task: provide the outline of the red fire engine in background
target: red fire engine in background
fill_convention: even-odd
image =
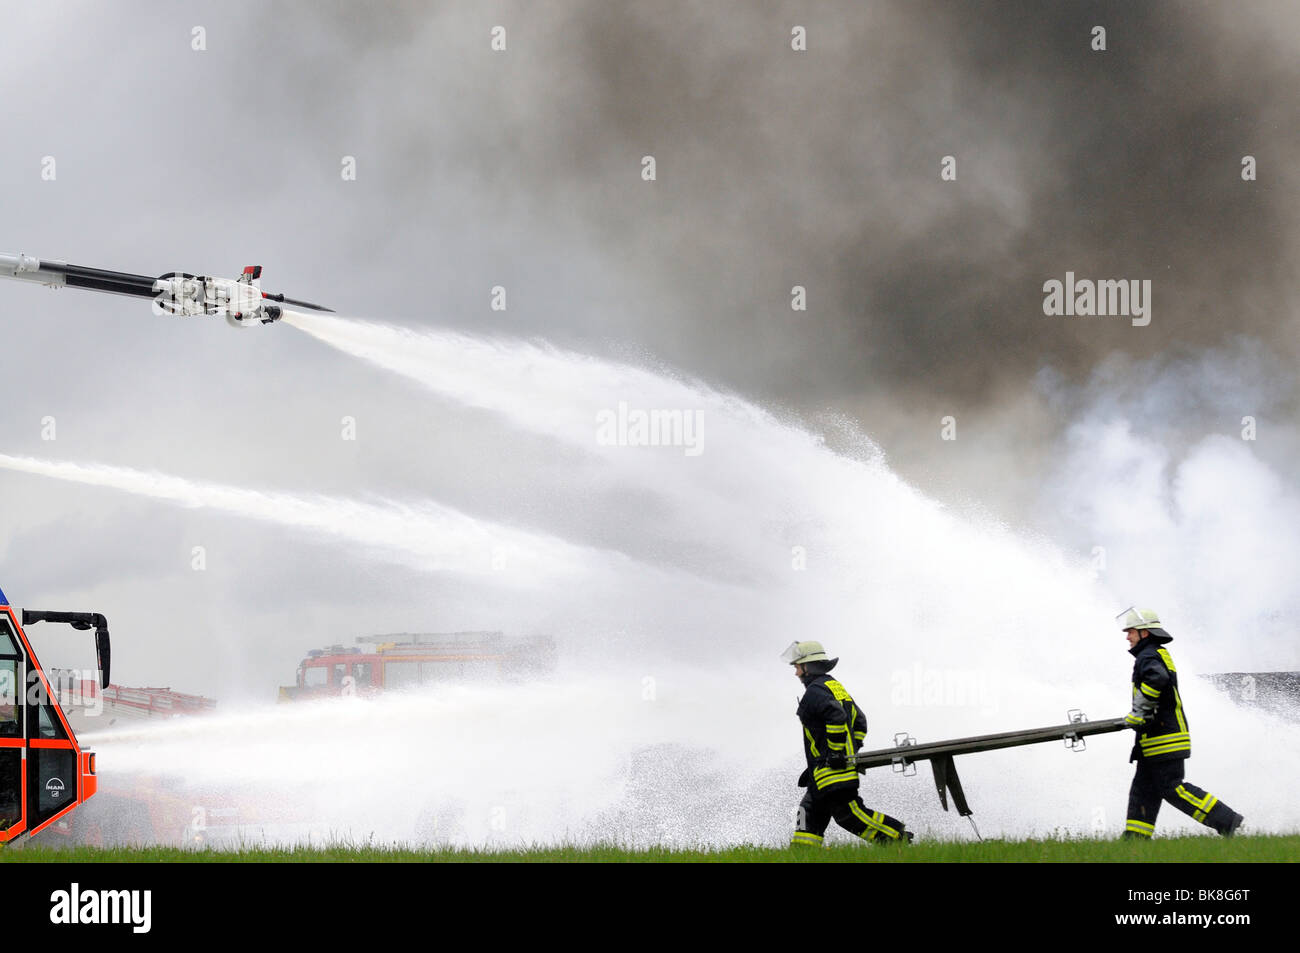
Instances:
[[[364,696],[386,691],[409,689],[480,677],[536,675],[554,668],[556,651],[554,639],[544,636],[509,640],[503,633],[484,630],[446,633],[405,633],[356,637],[357,647],[337,645],[311,650],[298,666],[296,684],[279,688],[280,701],[295,701],[346,695]]]

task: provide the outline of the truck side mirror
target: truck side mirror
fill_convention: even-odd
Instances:
[[[111,652],[109,631],[105,620],[102,624],[97,625],[95,637],[98,666],[100,670],[101,689],[107,689],[110,683],[110,670]]]

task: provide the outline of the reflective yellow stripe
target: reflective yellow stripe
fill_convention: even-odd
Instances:
[[[823,768],[814,770],[814,779],[819,789],[843,782],[857,782],[857,775],[855,771],[836,771],[835,769]]]
[[[816,846],[822,844],[823,840],[823,836],[807,832],[797,831],[792,835],[791,844],[806,844]]]
[[[1151,743],[1145,743],[1141,746],[1143,751],[1150,751],[1162,748],[1177,746],[1190,746],[1190,739],[1185,736],[1171,738],[1166,736]]]
[[[1133,819],[1128,819],[1126,826],[1126,831],[1139,834],[1146,837],[1151,837],[1154,832],[1154,825]]]
[[[1183,712],[1180,695],[1176,685],[1171,685],[1174,702],[1174,714],[1181,733],[1187,734],[1187,724]],[[1177,669],[1169,652],[1165,648],[1161,647],[1156,651],[1170,673],[1176,673]],[[1144,694],[1150,695],[1149,687],[1144,684],[1140,687]]]
[[[851,811],[866,825],[872,830],[892,839],[897,839],[901,836],[897,830],[883,823],[884,815],[880,812],[875,812],[870,815],[866,814],[858,805],[856,801],[850,803]]]
[[[831,724],[827,724],[826,729],[827,733],[843,733],[847,731],[847,725]]]
[[[1217,802],[1217,798],[1207,792],[1203,797],[1198,799],[1187,791],[1183,785],[1179,785],[1176,789],[1176,792],[1182,799],[1202,813],[1202,817],[1196,817],[1196,820],[1203,820],[1203,816],[1209,812]]]
[[[855,805],[851,805],[855,814],[866,826],[867,828],[857,834],[860,838],[869,842],[877,839],[882,836],[881,832],[872,824],[870,818],[866,817]]]
[[[809,730],[805,726],[804,732],[809,744],[811,753],[813,757],[819,757],[820,753],[816,745],[815,740]]]
[[[1158,739],[1179,737],[1180,738],[1185,738],[1189,737],[1189,733],[1185,731],[1175,731],[1171,732],[1167,732],[1157,735],[1142,735],[1142,741],[1153,741]]]
[[[1194,816],[1197,821],[1204,821],[1217,802],[1217,798],[1212,795],[1207,794],[1205,800],[1202,810],[1198,812]]]
[[[1145,736],[1138,740],[1143,747],[1157,745],[1162,745],[1170,742],[1182,740],[1190,740],[1189,733],[1184,731],[1152,736]]]
[[[1146,750],[1141,753],[1141,757],[1148,758],[1153,758],[1161,754],[1173,754],[1177,751],[1192,751],[1192,741],[1185,741],[1181,744],[1175,745],[1170,745],[1169,748],[1153,748]]]
[[[1159,696],[1159,690],[1152,687],[1142,682],[1140,689],[1142,693],[1150,697],[1155,698]]]

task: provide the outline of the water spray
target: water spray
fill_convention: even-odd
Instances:
[[[550,536],[477,519],[431,500],[409,505],[395,502],[367,503],[324,496],[254,490],[107,465],[49,461],[0,454],[0,468],[86,485],[109,488],[186,507],[212,509],[342,540],[420,570],[474,574],[491,572],[493,561],[505,561],[526,571],[501,575],[502,580],[540,580],[571,575],[618,558],[616,553],[601,555]]]

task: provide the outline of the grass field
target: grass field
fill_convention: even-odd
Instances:
[[[282,863],[359,862],[434,863],[608,862],[629,863],[784,863],[792,862],[919,863],[1270,863],[1300,861],[1300,835],[1242,836],[1229,840],[1203,836],[1160,838],[1150,842],[1080,839],[924,843],[906,847],[846,844],[827,848],[776,849],[765,847],[741,847],[715,850],[663,849],[635,850],[616,846],[542,847],[530,850],[477,850],[425,849],[345,845],[290,849],[249,848],[242,850],[188,849],[151,847],[131,848],[49,847],[32,844],[0,849],[0,862],[75,863],[109,862],[176,863]]]

